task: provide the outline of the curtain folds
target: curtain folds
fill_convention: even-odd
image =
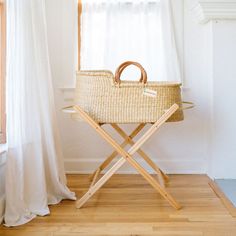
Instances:
[[[7,135],[8,151],[6,171],[6,200],[5,223],[8,226],[14,226],[26,223],[32,219],[37,215],[45,215],[49,214],[49,210],[48,205],[57,203],[64,199],[75,199],[75,195],[67,188],[63,164],[63,159],[57,127],[56,120],[52,82],[49,59],[46,30],[45,5],[45,0],[7,0],[7,20],[8,24],[7,31],[7,126]]]
[[[174,81],[181,82],[181,78],[180,67],[175,42],[175,38],[170,0],[137,0],[133,1],[121,0],[83,0],[83,10],[81,24],[81,69],[108,69],[114,72],[118,65],[127,60],[132,60],[140,62],[147,71],[149,81]],[[138,78],[138,70],[131,70],[124,72],[124,77],[130,80]]]

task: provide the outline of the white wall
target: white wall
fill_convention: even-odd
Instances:
[[[185,88],[183,94],[184,99],[196,102],[196,108],[185,113],[186,117],[185,122],[166,124],[144,147],[147,153],[165,170],[170,173],[205,173],[208,153],[208,136],[209,120],[210,84],[210,80],[208,77],[208,57],[205,56],[208,47],[207,32],[207,26],[201,26],[194,22],[189,10],[193,1],[189,0],[184,0],[184,17],[181,12],[175,13],[176,23],[181,24],[180,17],[184,18],[184,28],[180,25],[176,26],[184,31],[182,40],[177,42],[180,50],[181,56],[184,60]],[[74,0],[48,0],[47,5],[49,44],[50,54],[55,90],[56,102],[61,135],[66,167],[67,172],[91,172],[112,150],[89,126],[84,123],[77,123],[71,120],[69,116],[60,112],[60,108],[73,104],[72,98],[73,90],[59,90],[58,87],[74,87],[75,59],[74,61],[75,39],[75,20],[76,16],[73,13]],[[133,168],[126,168],[122,171],[129,172],[133,172]],[[184,53],[181,48],[184,41]],[[131,126],[126,128],[130,131]],[[181,0],[177,0],[181,4]]]
[[[214,178],[236,178],[236,114],[235,110],[236,106],[236,20],[232,21],[213,21],[211,27],[213,51],[212,58],[212,73],[213,83],[212,90],[213,94],[212,99],[212,119],[211,126],[212,124],[211,141],[211,153],[209,174]]]

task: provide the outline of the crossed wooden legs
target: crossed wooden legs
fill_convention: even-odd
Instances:
[[[134,145],[134,143],[133,138],[144,128],[146,124],[143,123],[138,125],[134,131],[128,136],[117,124],[113,123],[110,125],[124,138],[124,142],[120,145],[123,149],[127,144]],[[168,182],[169,179],[167,175],[152,161],[144,151],[139,148],[137,151],[137,152],[152,168],[157,174],[158,178],[160,184],[164,187],[166,182]],[[117,151],[114,151],[98,168],[91,176],[91,187],[95,183],[97,178],[101,172],[101,171],[105,169],[118,154]]]
[[[162,124],[164,124],[167,119],[179,108],[178,105],[174,104],[154,123],[148,131],[143,135],[134,145],[132,140],[127,138],[128,142],[133,144],[133,146],[127,151],[124,150],[123,147],[118,144],[112,139],[110,135],[105,132],[91,117],[78,106],[73,107],[75,110],[80,113],[81,117],[92,127],[109,143],[115,148],[116,152],[122,156],[97,182],[93,181],[93,182],[88,192],[83,195],[81,199],[78,200],[76,204],[77,208],[81,207],[95,194],[97,190],[101,188],[112,175],[127,161],[156,189],[175,209],[180,209],[181,207],[170,194],[166,191],[164,187],[160,184],[141,166],[131,157],[136,151],[140,151],[140,147],[160,128]],[[159,172],[164,177],[164,173],[157,167],[158,170],[155,171]],[[100,170],[98,169],[96,172],[94,177],[98,176]],[[147,159],[149,164],[154,164],[148,157]],[[139,129],[143,129],[140,126]],[[141,151],[142,155],[144,153]]]

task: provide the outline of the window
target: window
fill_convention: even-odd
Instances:
[[[172,16],[172,6],[170,1],[160,0],[81,0],[79,4],[79,66],[82,70],[99,69],[108,69],[114,72],[117,66],[125,61],[138,61],[143,65],[147,72],[149,81],[159,81],[163,80],[170,81],[181,81],[181,70],[179,56],[177,53],[175,33]],[[125,79],[137,79],[139,71],[130,69],[129,71],[125,71],[124,75]]]
[[[0,1],[0,143],[5,143],[6,141],[6,123],[5,100],[5,77],[6,69],[5,71],[6,63],[6,29],[5,10],[5,6],[4,1]]]

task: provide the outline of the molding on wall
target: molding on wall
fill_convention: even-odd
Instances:
[[[191,10],[194,15],[196,19],[199,23],[204,24],[212,20],[236,20],[236,0],[199,0],[192,8]]]
[[[58,89],[62,92],[75,92],[76,88],[74,87],[59,87]]]
[[[63,98],[65,102],[72,102],[74,101],[74,97],[75,91],[76,90],[75,87],[60,87],[58,88],[62,94]]]
[[[205,160],[176,160],[174,161],[158,161],[157,163],[166,173],[173,174],[205,174],[206,172]],[[65,165],[65,169],[67,174],[86,174],[91,173],[101,164],[102,160],[100,159],[65,159],[64,161]],[[117,173],[122,174],[137,174],[133,167],[132,168],[129,164],[125,164]],[[151,173],[153,174],[154,173],[152,169],[145,163],[142,161],[137,161],[147,170]]]

